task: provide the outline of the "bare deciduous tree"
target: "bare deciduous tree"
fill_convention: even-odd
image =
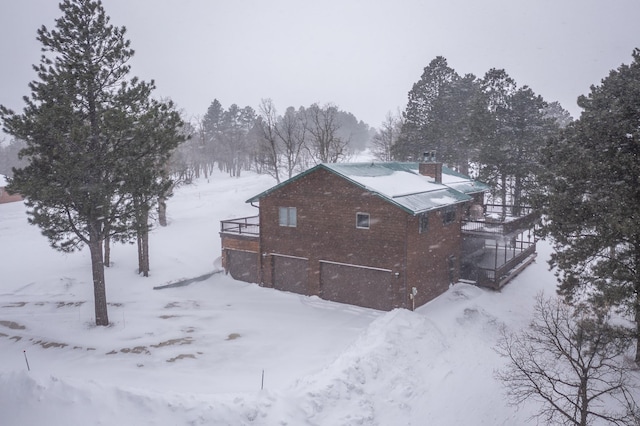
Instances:
[[[306,148],[313,161],[317,163],[333,163],[337,162],[348,155],[347,149],[349,141],[342,138],[337,134],[340,127],[338,120],[338,108],[333,105],[326,105],[322,108],[317,104],[312,104],[306,111],[306,123],[310,136],[307,141]]]
[[[496,348],[497,352],[508,360],[507,366],[495,374],[502,381],[512,404],[517,405],[531,399],[541,402],[540,412],[532,417],[548,424],[556,424],[585,426],[600,421],[616,425],[639,425],[639,412],[633,396],[634,382],[632,363],[623,359],[633,341],[625,330],[611,324],[607,313],[595,311],[584,306],[572,307],[557,299],[548,299],[538,295],[533,320],[528,329],[516,334],[504,330]]]
[[[260,131],[259,144],[258,143],[259,156],[266,167],[266,172],[275,177],[277,183],[280,183],[280,171],[281,153],[280,155],[281,147],[279,133],[277,128],[278,124],[278,118],[275,105],[271,99],[262,99],[259,106],[259,115],[257,123]]]
[[[380,129],[377,130],[371,141],[373,154],[375,158],[381,161],[387,162],[393,160],[391,149],[396,142],[400,134],[402,125],[402,116],[399,112],[395,115],[389,112],[382,123]]]
[[[300,160],[302,149],[305,145],[308,136],[308,132],[304,116],[304,110],[302,106],[298,112],[292,107],[288,107],[278,126],[276,126],[276,130],[283,145],[284,166],[287,171],[287,177],[291,178],[295,170],[300,164]]]

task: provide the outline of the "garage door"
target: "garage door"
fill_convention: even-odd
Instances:
[[[320,267],[321,279],[321,295],[323,299],[383,310],[391,310],[394,306],[394,301],[392,287],[392,274],[391,270],[372,268],[363,266],[342,264],[338,263],[321,261]]]
[[[258,283],[258,253],[226,249],[226,261],[228,270],[230,274],[234,279],[247,282],[254,283]]]
[[[309,261],[305,258],[289,257],[287,256],[273,255],[273,285],[275,289],[302,294],[309,295],[309,292],[307,284],[308,280],[308,267]]]

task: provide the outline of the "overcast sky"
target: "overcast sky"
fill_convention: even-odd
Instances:
[[[489,68],[503,68],[520,86],[527,85],[548,101],[559,101],[575,118],[580,114],[575,99],[623,63],[630,63],[633,49],[640,46],[640,0],[238,0],[104,0],[103,4],[114,25],[125,26],[135,52],[132,74],[157,83],[156,96],[172,98],[184,112],[186,118],[202,116],[216,97],[226,109],[232,103],[256,108],[262,98],[272,98],[281,113],[288,107],[331,102],[377,128],[387,113],[406,106],[408,92],[431,60],[441,54],[459,74],[472,73],[481,77]],[[18,111],[23,108],[22,96],[29,93],[27,84],[36,77],[30,66],[39,62],[40,45],[35,39],[37,29],[44,24],[51,29],[60,13],[57,0],[0,0],[0,103]]]

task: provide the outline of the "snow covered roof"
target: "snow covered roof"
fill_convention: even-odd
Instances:
[[[391,162],[387,163],[325,163],[318,165],[246,201],[254,202],[274,191],[320,168],[327,170],[377,195],[411,214],[415,214],[471,200],[470,194],[485,191],[489,189],[487,185],[473,180],[450,169],[443,166],[442,183],[436,183],[433,178],[418,174],[419,163],[406,163]]]
[[[4,187],[8,184],[7,183],[5,175],[0,174],[0,188]]]

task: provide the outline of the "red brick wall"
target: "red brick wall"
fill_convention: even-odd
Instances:
[[[226,250],[235,250],[247,252],[259,252],[259,238],[257,237],[220,233],[222,252],[222,259],[221,259],[223,268],[227,269]]]
[[[258,237],[253,237],[221,233],[220,232],[222,247],[237,250],[244,251],[259,252],[259,241]]]
[[[448,289],[450,281],[447,257],[453,255],[456,259],[455,280],[459,269],[461,233],[460,217],[463,207],[458,207],[456,221],[443,226],[441,211],[429,212],[429,228],[427,233],[419,234],[419,218],[409,214],[363,189],[323,169],[319,169],[273,192],[260,200],[261,250],[263,254],[273,253],[309,258],[308,294],[318,294],[320,285],[320,260],[330,261],[388,269],[399,278],[392,280],[393,298],[388,307],[411,307],[408,294],[412,286],[417,287],[416,306],[420,306]],[[278,224],[278,207],[297,207],[297,227],[283,227]],[[356,216],[357,212],[370,213],[370,229],[356,229]],[[273,286],[270,262],[263,260],[262,281],[265,286]]]
[[[318,170],[301,178],[270,194],[260,200],[261,248],[263,253],[274,253],[309,258],[309,294],[318,294],[320,283],[319,261],[323,260],[389,269],[404,276],[404,260],[406,219],[409,215],[398,208],[353,184],[323,169]],[[297,207],[297,227],[283,227],[278,224],[278,207]],[[370,229],[356,229],[356,216],[358,212],[370,213]],[[263,283],[268,286],[272,285],[271,270],[263,266]],[[399,293],[403,280],[396,280],[394,294]]]
[[[454,266],[453,283],[459,278],[459,263],[461,251],[461,213],[464,207],[459,205],[456,209],[456,221],[447,224],[443,224],[443,209],[429,212],[429,221],[427,233],[419,233],[419,217],[411,217],[408,224],[407,243],[407,280],[410,287],[415,287],[418,291],[415,302],[416,308],[441,294],[447,290],[451,281],[449,269],[449,256],[455,256]]]

